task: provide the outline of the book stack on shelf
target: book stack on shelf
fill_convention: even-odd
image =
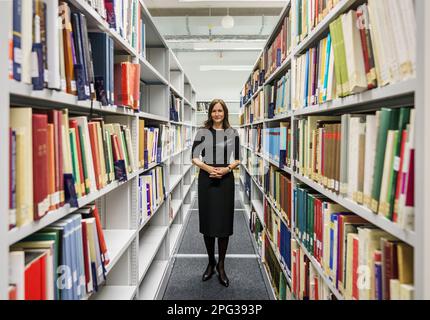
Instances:
[[[416,136],[424,130],[424,98],[426,91],[416,80],[424,78],[424,69],[417,68],[417,61],[428,63],[420,51],[416,51],[418,40],[424,41],[417,31],[423,24],[424,14],[415,14],[425,9],[424,1],[366,1],[342,0],[317,3],[305,0],[290,0],[287,4],[268,44],[275,38],[285,18],[290,16],[294,27],[290,29],[291,53],[285,62],[266,73],[265,119],[257,124],[263,130],[261,153],[254,156],[262,158],[265,171],[263,183],[254,175],[249,175],[251,162],[243,162],[240,180],[247,195],[244,200],[246,210],[261,215],[261,201],[269,219],[262,223],[265,234],[262,247],[270,251],[265,253],[266,274],[273,286],[276,298],[285,298],[279,271],[285,270],[287,291],[292,299],[343,299],[364,300],[413,299],[428,297],[429,282],[424,284],[423,264],[427,254],[419,243],[429,226],[423,224],[424,193],[420,191],[424,186],[415,176],[416,168],[422,170],[423,162],[414,155],[425,151],[424,141]],[[289,74],[291,107],[284,117],[274,116],[270,105],[280,99],[267,85],[274,86],[285,74]],[[252,131],[256,131],[257,125],[246,119],[249,97],[244,98],[247,91],[243,89],[240,94],[244,101],[241,108],[243,122],[241,126],[244,148],[248,149],[252,143]],[[286,269],[277,241],[283,224],[291,233],[290,256],[291,265]],[[252,216],[251,231],[255,233],[256,220]]]
[[[21,0],[0,2],[0,14],[4,27],[0,31],[0,41],[11,45],[0,48],[0,64],[11,67],[1,69],[4,74],[0,100],[5,107],[0,122],[0,132],[6,136],[4,165],[0,166],[6,183],[0,183],[0,190],[8,199],[1,211],[0,224],[6,227],[0,231],[0,259],[5,267],[0,267],[0,299],[155,299],[163,285],[170,257],[183,230],[187,212],[194,194],[194,168],[184,161],[190,157],[190,142],[186,143],[183,125],[187,127],[187,140],[194,135],[196,93],[176,58],[157,29],[143,1],[96,1],[70,0],[62,2]],[[178,94],[188,103],[179,110],[184,125],[170,121],[169,100],[173,86],[179,89]],[[182,203],[172,225],[167,221],[170,200]],[[78,277],[64,278],[65,282],[56,282],[62,271],[69,275],[75,273]],[[173,65],[181,72],[174,80],[168,68]],[[175,133],[174,141],[169,140],[173,129]],[[175,145],[177,153],[173,158],[172,151]],[[61,271],[60,265],[70,269]],[[150,45],[144,40],[148,36]]]
[[[9,286],[9,296],[21,300],[64,300],[83,299],[93,292],[97,292],[99,287],[106,279],[107,268],[109,264],[109,254],[96,205],[90,205],[80,209],[74,214],[57,222],[11,246],[9,255],[11,273]]]

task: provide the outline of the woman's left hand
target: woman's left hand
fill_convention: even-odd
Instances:
[[[229,173],[230,172],[228,167],[223,167],[225,168],[216,168],[216,169],[220,175],[224,176],[225,175]]]

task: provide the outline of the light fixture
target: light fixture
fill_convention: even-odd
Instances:
[[[223,18],[221,22],[222,26],[226,29],[230,29],[234,27],[234,19],[233,17],[229,15],[229,9],[227,9],[227,15],[223,17]]]
[[[178,2],[231,2],[231,0],[178,0]],[[235,0],[235,2],[260,2],[263,0]],[[270,0],[270,2],[285,2],[285,0]]]
[[[243,71],[252,71],[253,67],[254,66],[248,65],[201,65],[200,67],[200,71],[204,72],[211,71],[236,71],[234,72]]]

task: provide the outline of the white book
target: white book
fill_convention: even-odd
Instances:
[[[60,72],[60,52],[59,48],[63,45],[59,43],[59,37],[58,33],[63,33],[59,32],[58,19],[58,1],[44,0],[47,6],[46,13],[46,22],[47,44],[47,55],[48,79],[44,80],[48,82],[48,87],[54,89],[61,89]]]
[[[21,80],[23,83],[32,84],[32,53],[33,17],[33,0],[22,0],[21,25],[21,59],[22,76]]]
[[[416,42],[417,28],[415,12],[415,6],[413,0],[395,0],[396,4],[400,9],[401,16],[403,23],[403,32],[406,36],[406,46],[410,61],[407,61],[405,65],[401,64],[400,67],[401,75],[407,78],[409,74],[409,76],[413,78],[415,77],[416,69],[416,59],[417,61],[416,52],[417,47]],[[409,67],[411,68],[409,71]]]
[[[25,255],[24,251],[21,250],[17,251],[9,251],[9,284],[12,284],[16,286],[16,295],[17,300],[25,300]]]
[[[342,16],[342,24],[347,61],[348,81],[347,89],[349,93],[359,93],[365,91],[368,87],[364,62],[362,44],[359,30],[357,27],[357,16],[355,10],[351,10],[346,14]]]
[[[390,200],[388,192],[389,192],[389,186],[391,174],[393,167],[394,156],[393,154],[395,141],[397,141],[398,131],[394,130],[388,130],[387,143],[385,154],[383,172],[379,202],[379,207],[378,214],[383,216],[387,216],[388,207],[387,207]]]
[[[400,300],[400,281],[397,279],[390,279],[390,300]]]
[[[21,226],[33,221],[33,185],[32,181],[33,173],[33,157],[32,112],[32,108],[10,108],[10,127],[16,131],[17,143],[17,155],[16,160],[17,164],[16,169],[16,207],[17,227]],[[27,179],[31,179],[30,184]]]
[[[84,144],[85,151],[85,159],[87,171],[89,177],[89,181],[85,181],[86,187],[89,187],[91,193],[97,191],[97,188],[95,174],[93,159],[91,150],[92,150],[90,141],[90,137],[88,129],[88,122],[87,117],[78,117],[74,118],[71,118],[71,120],[77,120],[78,126],[82,128],[83,139],[85,140],[80,142]]]
[[[67,88],[66,75],[65,67],[64,52],[63,31],[62,17],[58,17],[58,25],[59,51],[60,63],[59,61],[60,83],[60,90],[64,92],[66,92]]]
[[[378,10],[378,4],[380,0],[368,0],[368,8],[370,20],[371,28],[370,27],[372,46],[374,50],[375,66],[378,84],[381,87],[389,84],[390,80],[390,73],[387,59],[386,58],[385,48],[383,44],[382,40],[384,36],[384,31],[381,26],[381,22],[379,16],[381,14]]]
[[[371,204],[371,195],[373,182],[374,170],[375,159],[376,153],[376,146],[377,136],[379,124],[379,117],[380,113],[379,111],[374,115],[370,115],[366,116],[366,131],[365,154],[364,182],[363,197],[363,204],[369,208],[370,208]]]
[[[351,117],[349,120],[348,157],[348,198],[353,199],[355,202],[354,195],[357,190],[358,170],[358,156],[359,137],[358,130],[360,119],[356,117]]]
[[[414,300],[414,286],[409,284],[400,284],[400,289],[399,287],[400,295],[399,300]]]

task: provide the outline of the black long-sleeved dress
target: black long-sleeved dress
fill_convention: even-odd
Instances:
[[[220,179],[210,178],[208,173],[201,169],[199,173],[198,188],[199,222],[200,233],[213,237],[225,237],[233,235],[234,207],[235,184],[233,172],[226,174]],[[231,128],[222,130],[200,128],[197,133],[192,148],[192,158],[198,158],[201,154],[203,162],[214,167],[227,167],[234,160],[240,160],[239,143],[239,137],[237,131]]]

